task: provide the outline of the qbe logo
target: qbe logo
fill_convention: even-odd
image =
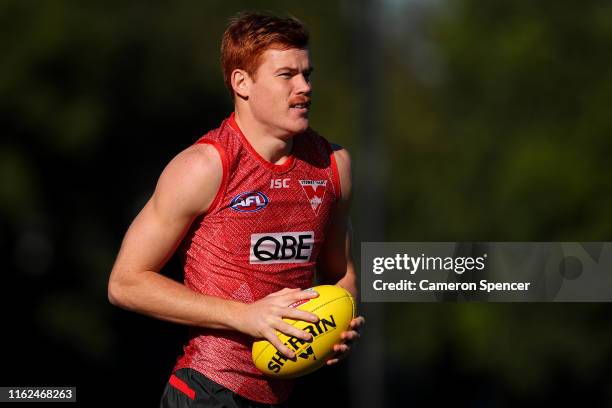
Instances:
[[[260,192],[245,192],[238,195],[231,200],[230,204],[230,208],[236,211],[243,212],[257,212],[261,210],[267,206],[269,202],[268,197],[264,193]]]
[[[309,261],[314,243],[314,231],[305,231],[303,232],[261,233],[251,235],[250,254],[250,264],[254,264],[297,263],[304,263]]]

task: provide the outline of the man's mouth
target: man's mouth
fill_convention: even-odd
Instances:
[[[290,104],[290,108],[295,109],[304,110],[308,110],[310,105],[310,102],[304,102],[302,103]]]

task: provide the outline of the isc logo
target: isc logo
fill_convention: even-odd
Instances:
[[[259,264],[264,263],[268,264],[275,263],[301,263],[308,262],[310,258],[314,242],[314,231],[305,231],[303,232],[263,233],[251,235],[250,256],[250,264]]]
[[[246,192],[238,195],[231,200],[230,206],[233,210],[241,212],[256,212],[261,210],[267,206],[269,202],[268,197],[264,193],[260,192]]]
[[[284,179],[271,179],[270,182],[270,188],[272,189],[277,188],[275,189],[282,188],[289,188],[289,184],[290,178],[286,178]]]

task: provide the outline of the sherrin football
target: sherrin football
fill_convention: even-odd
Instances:
[[[350,293],[342,287],[330,285],[321,285],[305,290],[315,290],[320,296],[298,303],[294,307],[316,314],[320,320],[316,323],[283,319],[288,323],[299,329],[310,333],[313,337],[311,342],[277,332],[278,336],[282,342],[295,352],[296,356],[294,359],[289,359],[282,354],[267,340],[258,341],[253,344],[252,351],[252,357],[256,367],[267,375],[278,378],[293,378],[305,375],[314,371],[324,365],[327,360],[334,354],[333,346],[341,342],[341,334],[349,328],[351,320],[355,317],[355,303]]]

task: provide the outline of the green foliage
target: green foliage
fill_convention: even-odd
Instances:
[[[427,11],[420,32],[432,55],[425,69],[436,74],[422,81],[417,61],[397,52],[403,44],[410,56],[411,37],[396,37],[388,50],[389,75],[387,128],[392,176],[388,181],[388,239],[400,241],[608,241],[612,231],[611,165],[608,155],[612,148],[612,124],[609,108],[612,104],[611,72],[612,8],[607,2],[527,2],[466,0],[449,2]],[[552,388],[559,373],[582,383],[593,383],[606,369],[611,333],[605,319],[607,305],[503,305],[495,304],[431,305],[388,305],[390,315],[402,317],[387,321],[387,335],[392,338],[391,349],[411,364],[426,367],[446,350],[464,374],[477,372],[522,395],[538,395],[543,389]]]
[[[612,11],[609,6],[591,2],[580,6],[547,2],[539,3],[460,1],[449,3],[449,8],[432,16],[426,29],[437,58],[436,70],[442,72],[437,82],[426,85],[412,77],[400,74],[392,80],[391,113],[387,121],[391,135],[393,186],[390,190],[391,211],[390,237],[394,239],[504,240],[606,240],[612,231],[612,215],[601,206],[612,199],[608,174],[612,168],[604,152],[612,148],[609,136],[612,126],[607,108],[612,101],[609,43],[612,38]],[[410,66],[392,71],[410,72]]]

